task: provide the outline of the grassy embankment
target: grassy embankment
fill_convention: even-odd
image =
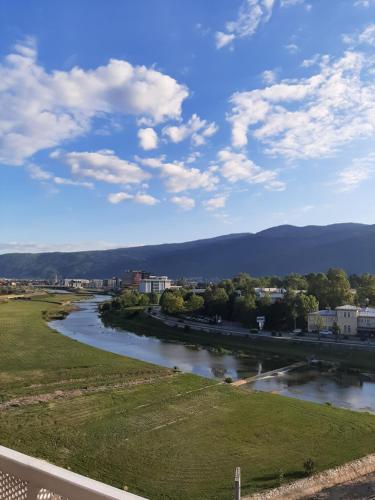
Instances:
[[[135,333],[149,335],[164,339],[168,339],[189,344],[195,344],[220,350],[225,349],[238,353],[243,356],[249,355],[259,352],[263,352],[282,357],[286,363],[314,356],[322,360],[340,363],[343,367],[347,367],[373,371],[375,367],[375,351],[367,351],[339,345],[316,344],[282,340],[277,338],[247,338],[209,333],[188,329],[169,327],[165,325],[160,321],[149,317],[139,308],[130,308],[108,313],[103,318],[108,325],[129,330]]]
[[[234,468],[241,465],[244,494],[278,484],[281,469],[287,480],[300,476],[304,459],[312,457],[320,470],[375,451],[375,417],[286,398],[271,394],[251,393],[190,375],[174,373],[163,368],[97,350],[60,335],[47,327],[42,317],[56,314],[62,306],[52,301],[67,301],[67,297],[58,296],[49,301],[16,301],[0,305],[0,391],[2,402],[0,406],[0,443],[122,488],[126,485],[131,490],[152,499],[216,499],[231,499]]]

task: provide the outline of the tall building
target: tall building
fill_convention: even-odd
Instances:
[[[142,293],[163,293],[167,289],[171,287],[172,281],[166,276],[150,276],[147,278],[141,279],[138,290]]]
[[[150,273],[144,271],[138,270],[127,270],[124,274],[122,280],[122,287],[124,288],[139,289],[140,284],[142,279],[146,279],[150,277]]]

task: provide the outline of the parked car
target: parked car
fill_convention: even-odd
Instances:
[[[331,331],[329,330],[321,330],[320,333],[321,336],[331,336],[333,335]]]
[[[292,331],[292,333],[297,335],[302,333],[302,329],[297,329],[299,328],[295,329]]]

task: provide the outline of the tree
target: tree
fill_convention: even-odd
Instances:
[[[166,314],[173,315],[183,312],[184,308],[184,301],[180,294],[168,292],[169,293],[163,293],[162,297],[160,301],[162,312]]]
[[[331,308],[335,308],[347,304],[351,304],[353,301],[353,297],[350,286],[350,283],[346,274],[344,270],[337,268],[332,268],[327,272],[328,286],[328,293],[327,298],[328,304]]]
[[[332,332],[336,339],[336,341],[338,341],[341,331],[340,327],[336,321],[335,321],[332,326]]]
[[[296,306],[297,314],[303,324],[304,327],[306,327],[308,319],[308,314],[317,311],[319,307],[319,303],[315,296],[311,295],[307,295],[303,293],[301,293],[296,296]]]
[[[153,292],[149,294],[149,302],[150,304],[155,305],[159,304],[160,296],[159,294]]]
[[[357,278],[356,282],[357,294],[357,300],[360,305],[370,305],[375,306],[375,276],[367,273]]]
[[[126,308],[127,307],[133,307],[139,305],[140,297],[140,295],[138,291],[129,290],[125,290],[121,295],[120,298],[121,306]]]
[[[245,326],[250,327],[254,322],[255,318],[256,304],[254,295],[249,294],[241,297],[236,297],[234,301],[232,319],[240,322]]]
[[[221,281],[218,286],[221,288],[225,289],[225,290],[227,293],[229,295],[233,293],[235,289],[235,286],[232,280],[228,279]]]
[[[328,306],[328,299],[327,295],[329,284],[329,282],[326,274],[322,273],[312,273],[306,276],[308,284],[308,294],[315,296],[319,303],[319,308],[324,308]]]
[[[228,306],[229,298],[227,292],[222,288],[214,286],[207,289],[204,296],[205,307],[207,314],[212,315],[218,315],[226,317],[228,313]]]
[[[244,273],[240,273],[234,277],[232,281],[234,286],[235,291],[236,290],[240,290],[243,294],[247,294],[254,293],[254,288],[257,287],[261,286],[261,283],[259,278],[254,278],[249,275],[250,274]]]
[[[299,274],[295,273],[292,273],[287,276],[286,276],[284,280],[283,285],[286,289],[297,290],[307,290],[308,286],[308,283],[305,277]]]
[[[202,309],[204,305],[204,301],[203,297],[195,294],[191,294],[185,301],[185,309],[190,312],[193,312],[198,311]]]
[[[146,306],[150,304],[150,300],[148,295],[146,294],[140,294],[139,301],[138,300],[138,305],[142,306]]]

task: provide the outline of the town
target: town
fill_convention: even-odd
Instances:
[[[85,290],[95,293],[108,293],[113,296],[112,307],[119,308],[134,305],[138,297],[143,296],[142,304],[157,306],[168,322],[174,316],[179,318],[181,327],[188,321],[193,328],[195,322],[199,324],[206,323],[220,325],[222,331],[231,331],[235,335],[241,335],[260,332],[276,336],[277,331],[290,333],[300,337],[316,333],[318,340],[358,338],[365,341],[375,336],[375,308],[370,306],[375,302],[375,277],[368,275],[347,277],[342,269],[330,269],[326,274],[320,273],[303,276],[294,273],[283,278],[271,277],[255,278],[243,273],[231,279],[213,281],[207,281],[200,277],[175,279],[142,270],[126,270],[121,276],[104,279],[92,279],[70,278],[46,280],[22,280],[0,279],[0,299],[6,292],[16,294],[29,290]],[[334,289],[336,296],[331,296]]]

